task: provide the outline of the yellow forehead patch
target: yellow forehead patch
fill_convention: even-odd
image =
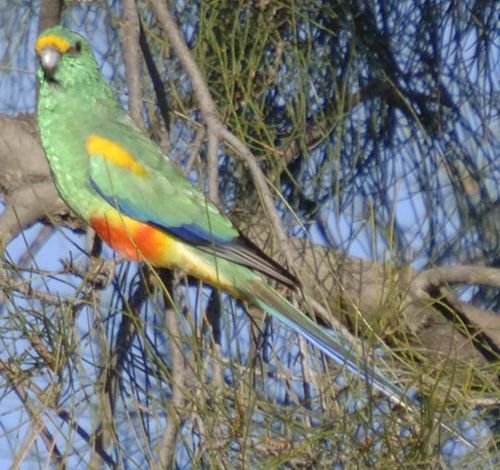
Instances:
[[[96,135],[91,135],[86,141],[86,145],[87,151],[91,157],[99,156],[118,166],[122,167],[130,171],[139,176],[147,176],[148,174],[147,170],[128,152],[119,144],[112,141]]]
[[[58,35],[50,34],[51,35],[43,36],[38,38],[35,45],[35,49],[38,54],[46,47],[51,47],[57,50],[61,54],[67,51],[71,46],[70,42]]]

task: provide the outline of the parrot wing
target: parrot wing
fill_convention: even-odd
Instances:
[[[290,287],[296,287],[300,284],[295,277],[241,235],[228,218],[192,184],[161,152],[159,148],[140,131],[124,122],[127,132],[119,128],[120,140],[97,134],[90,135],[86,141],[87,152],[89,156],[89,172],[90,182],[95,191],[110,204],[126,215],[140,221],[148,223],[165,231],[183,241],[198,248],[268,275]]]

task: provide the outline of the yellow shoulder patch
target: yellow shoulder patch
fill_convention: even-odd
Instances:
[[[46,47],[51,47],[55,49],[62,54],[67,51],[71,47],[70,42],[63,38],[57,35],[51,34],[50,35],[42,36],[38,38],[35,45],[35,49],[38,54]]]
[[[87,151],[91,157],[99,156],[118,166],[122,167],[130,171],[139,176],[147,176],[148,174],[147,170],[127,151],[119,144],[97,135],[91,135],[86,141],[86,145]]]

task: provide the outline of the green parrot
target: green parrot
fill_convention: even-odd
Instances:
[[[292,288],[300,287],[297,279],[246,240],[225,216],[199,191],[195,188],[162,152],[159,146],[137,127],[119,103],[112,89],[102,76],[90,45],[84,38],[59,26],[47,30],[38,37],[35,48],[40,64],[38,72],[39,83],[38,122],[42,142],[58,192],[70,208],[90,225],[113,249],[131,259],[146,262],[155,267],[178,268],[263,310],[303,336],[328,356],[363,377],[366,382],[380,391],[392,401],[408,408],[403,391],[353,352],[344,341],[331,334],[300,311],[265,282],[264,274]]]

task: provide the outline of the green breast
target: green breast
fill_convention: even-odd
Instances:
[[[103,205],[103,202],[91,186],[88,177],[88,159],[85,142],[89,134],[89,116],[85,112],[89,107],[89,102],[84,100],[79,96],[65,94],[49,85],[41,85],[38,112],[38,123],[42,142],[56,186],[61,197],[75,213],[87,220],[96,209]],[[99,129],[99,124],[93,116],[94,125]]]

